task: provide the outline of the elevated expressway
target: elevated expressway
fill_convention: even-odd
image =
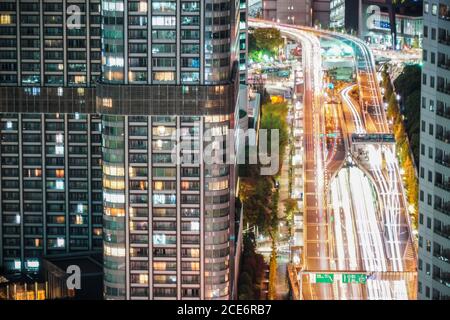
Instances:
[[[410,226],[406,200],[395,150],[395,145],[391,139],[380,140],[379,137],[392,137],[385,114],[372,55],[363,42],[356,38],[342,34],[260,20],[250,20],[250,27],[276,27],[285,36],[300,43],[303,49],[304,83],[304,214],[305,234],[303,262],[298,274],[301,299],[416,299],[417,268],[415,243]],[[331,104],[326,100],[320,39],[333,39],[339,45],[345,44],[353,49],[356,82],[350,84],[338,93],[341,104]],[[330,115],[336,126],[334,132],[338,134],[330,145],[327,141],[326,117]],[[350,94],[353,89],[357,89],[357,97]]]

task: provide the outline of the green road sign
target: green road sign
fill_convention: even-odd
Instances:
[[[334,278],[334,274],[321,274],[319,273],[315,275],[316,284],[317,283],[333,283]]]
[[[341,278],[343,283],[354,283],[365,284],[367,280],[367,275],[363,274],[342,274],[342,278]]]

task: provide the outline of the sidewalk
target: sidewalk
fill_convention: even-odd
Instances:
[[[291,144],[287,144],[279,179],[279,193],[278,218],[281,223],[285,218],[285,206],[284,201],[290,197],[289,188],[289,167]],[[278,253],[277,262],[277,282],[276,286],[277,292],[277,300],[287,300],[289,297],[289,289],[287,267],[289,260],[289,255],[282,253]],[[290,230],[286,227],[286,223],[283,222],[283,227],[278,228],[281,234],[279,238],[280,240],[290,236]],[[289,135],[291,134],[290,127],[288,127]]]

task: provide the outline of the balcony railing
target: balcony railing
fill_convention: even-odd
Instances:
[[[437,91],[440,92],[447,94],[450,94],[450,85],[445,86],[443,85],[438,85],[437,87]]]
[[[450,167],[450,157],[442,157],[440,158],[436,158],[435,162],[441,165],[448,167]]]
[[[445,238],[450,239],[450,228],[446,226],[447,227],[439,228],[441,229],[436,228],[434,229],[434,233],[435,233]]]
[[[447,191],[450,191],[450,183],[448,182],[443,183],[441,182],[436,182],[435,185],[437,187]]]
[[[435,210],[436,210],[440,212],[450,216],[450,202],[446,202],[448,203],[440,204],[435,205]]]
[[[450,36],[441,36],[443,37],[439,37],[438,41],[440,44],[449,45],[450,47]]]
[[[446,143],[450,143],[450,132],[448,132],[444,134],[440,133],[442,134],[436,134],[436,139],[442,141]]]
[[[444,273],[440,274],[437,274],[433,275],[433,279],[438,282],[444,285],[445,286],[450,288],[450,274],[448,273]]]
[[[450,264],[450,249],[445,249],[440,252],[437,251],[433,252],[434,257],[439,258],[437,259],[441,260]]]
[[[445,69],[450,70],[450,60],[440,60],[442,61],[438,61],[438,67]]]
[[[445,108],[447,109],[441,108],[438,107],[436,110],[436,114],[439,116],[443,117],[447,119],[450,119],[450,108]]]

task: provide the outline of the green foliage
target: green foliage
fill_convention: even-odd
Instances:
[[[289,139],[287,121],[286,122],[287,110],[287,103],[282,103],[274,104],[270,103],[263,106],[260,128],[264,129],[268,129],[268,141],[271,141],[271,129],[277,129],[279,134],[279,169],[281,168],[282,162],[283,157],[284,159],[287,144]],[[277,171],[280,172],[280,170]]]
[[[387,67],[383,71],[383,84],[388,101],[387,116],[393,120],[393,128],[395,137],[398,156],[400,165],[404,172],[406,193],[409,205],[414,208],[411,218],[414,228],[417,228],[418,200],[418,183],[415,169],[413,161],[411,157],[410,148],[416,151],[418,156],[419,144],[420,98],[420,68],[414,67],[406,67],[404,71],[395,81],[395,86],[400,95],[406,98],[404,104],[405,113],[408,125],[405,125],[398,103],[387,73]]]
[[[394,85],[397,93],[398,93],[402,96],[407,97],[415,91],[420,90],[421,84],[421,67],[418,65],[406,65],[403,70],[401,74],[394,80]]]
[[[277,275],[277,263],[276,258],[277,254],[276,253],[276,248],[274,244],[273,247],[270,259],[269,270],[269,285],[268,296],[268,300],[275,300],[277,297],[276,287]]]
[[[298,212],[298,204],[297,200],[290,198],[286,198],[288,199],[284,200],[285,207],[286,221],[287,219],[288,223],[292,223],[293,221],[294,214],[297,210]]]
[[[244,271],[245,272],[241,272],[239,276],[239,285],[242,286],[246,286],[251,287],[253,284],[253,280],[251,276],[246,272]]]
[[[259,299],[260,285],[263,277],[265,266],[264,258],[259,254],[256,253],[256,247],[254,235],[253,233],[246,233],[243,238],[243,248],[239,280],[238,293],[239,300]]]
[[[276,56],[279,48],[283,45],[283,39],[279,30],[275,28],[258,28],[249,33],[248,40],[248,50],[250,58],[255,61],[261,61],[262,55],[272,56]]]

